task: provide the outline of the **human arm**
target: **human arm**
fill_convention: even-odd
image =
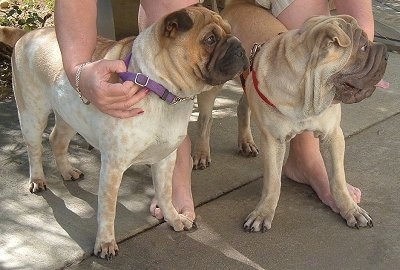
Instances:
[[[112,73],[117,72],[125,72],[126,68],[123,61],[119,60],[100,60],[92,63],[91,58],[96,46],[97,30],[96,24],[97,14],[97,0],[57,0],[55,3],[55,25],[57,37],[62,55],[63,63],[67,76],[72,86],[75,87],[75,78],[79,65],[87,62],[91,62],[84,66],[81,71],[79,83],[79,88],[83,96],[87,99],[100,110],[115,117],[123,118],[134,116],[143,112],[140,108],[131,109],[132,106],[143,98],[147,93],[147,89],[142,89],[131,82],[117,83],[109,83],[108,81]]]
[[[372,10],[372,4],[371,0],[335,0],[335,4],[338,14],[346,14],[351,16],[355,18],[360,26],[366,33],[369,39],[373,42],[374,36],[374,20]]]
[[[369,40],[374,41],[374,21],[372,9],[372,4],[371,0],[335,0],[335,4],[338,14],[346,14],[351,16],[355,18],[360,26],[366,33]],[[386,89],[390,87],[389,83],[383,80],[381,80],[376,86],[381,88]]]

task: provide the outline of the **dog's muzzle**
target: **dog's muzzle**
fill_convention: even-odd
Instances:
[[[217,85],[221,84],[234,77],[238,75],[249,67],[249,61],[239,39],[233,36],[229,36],[226,40],[220,42],[220,43],[215,49],[213,53],[207,66],[206,83],[213,85]]]
[[[351,63],[348,68],[344,67],[343,72],[339,73],[334,80],[335,90],[335,99],[346,104],[356,103],[361,101],[366,98],[370,97],[376,89],[376,85],[382,78],[385,72],[388,58],[386,46],[378,43],[372,43],[368,53],[368,56],[362,64],[358,62]]]

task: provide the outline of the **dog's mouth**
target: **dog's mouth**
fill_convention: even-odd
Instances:
[[[336,89],[335,95],[334,99],[346,104],[350,104],[359,102],[366,98],[370,97],[376,88],[375,86],[369,86],[362,88],[357,87],[352,84],[349,82],[344,82],[338,85],[335,85]]]

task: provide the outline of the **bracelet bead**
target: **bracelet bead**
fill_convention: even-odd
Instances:
[[[83,96],[80,90],[79,86],[80,78],[83,67],[90,63],[91,62],[87,62],[79,65],[75,75],[75,89],[79,95],[79,97],[81,100],[85,105],[89,105],[90,103],[90,101],[84,97]]]

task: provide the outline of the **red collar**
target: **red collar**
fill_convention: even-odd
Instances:
[[[276,108],[276,106],[261,92],[258,86],[259,83],[256,74],[256,72],[253,68],[251,71],[253,82],[254,87],[260,98],[266,103],[272,107]]]
[[[259,87],[259,83],[256,74],[256,72],[253,67],[253,61],[255,57],[256,54],[259,50],[263,44],[259,44],[255,43],[251,51],[250,60],[250,71],[252,75],[253,83],[253,85],[256,91],[259,96],[264,102],[272,107],[276,108],[276,106],[260,91]],[[249,70],[245,70],[240,76],[242,87],[245,93],[246,93],[245,84],[247,78],[249,74]]]

